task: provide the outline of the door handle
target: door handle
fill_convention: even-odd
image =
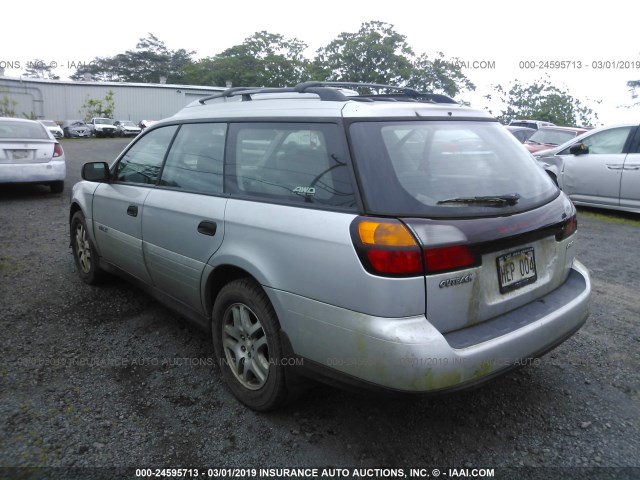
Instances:
[[[625,170],[640,170],[640,165],[633,164],[622,167]]]
[[[137,217],[138,211],[138,207],[135,205],[129,205],[127,209],[127,213],[128,215],[133,217]]]
[[[202,234],[205,235],[209,236],[213,236],[215,235],[217,230],[217,226],[216,222],[210,221],[201,221],[198,226],[197,231]]]
[[[624,167],[620,164],[607,164],[607,168],[611,170],[622,170],[623,168]]]

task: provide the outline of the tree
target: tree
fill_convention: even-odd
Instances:
[[[243,43],[232,47],[213,57],[208,57],[184,67],[185,83],[218,86],[223,86],[230,82],[235,86],[260,86],[279,87],[296,84],[309,77],[310,62],[302,55],[307,45],[296,38],[287,39],[281,35],[260,31],[245,39]]]
[[[637,91],[640,87],[640,80],[631,80],[627,82],[627,86],[629,87],[631,94],[632,99],[637,99],[639,95]],[[640,101],[633,104],[636,105],[640,105]]]
[[[52,66],[41,59],[34,59],[28,62],[27,61],[25,72],[23,72],[24,77],[57,80],[61,78],[52,72]]]
[[[94,80],[103,81],[120,81],[144,83],[159,83],[163,77],[167,83],[184,83],[184,67],[192,62],[191,56],[196,52],[183,49],[173,50],[168,49],[165,44],[154,35],[149,32],[148,37],[140,39],[135,50],[128,50],[113,57],[97,57],[88,64],[80,66],[70,78],[74,80],[83,80],[86,74],[90,74]]]
[[[474,91],[475,87],[463,73],[457,59],[446,60],[443,53],[439,51],[433,60],[425,52],[417,56],[406,41],[406,37],[396,32],[391,24],[378,21],[364,22],[357,33],[342,32],[338,38],[325,47],[318,50],[314,63],[313,75],[315,79],[323,80],[377,83],[412,87],[422,91],[443,93],[453,96],[466,89]]]
[[[339,36],[325,47],[318,50],[314,63],[316,76],[323,76],[322,80],[349,82],[363,82],[383,84],[400,84],[405,83],[412,73],[413,67],[411,60],[414,54],[411,48],[406,41],[406,37],[394,31],[392,25],[377,21],[364,22],[357,33],[342,32]]]
[[[590,108],[583,105],[581,101],[570,95],[565,89],[553,86],[548,79],[538,79],[530,84],[524,84],[516,80],[507,92],[499,85],[493,86],[499,96],[499,100],[507,106],[497,118],[504,123],[509,123],[510,119],[521,118],[533,119],[552,122],[557,125],[573,126],[582,125],[589,125],[597,121],[597,114]],[[492,96],[487,94],[486,99],[492,100]]]
[[[84,103],[79,112],[82,115],[85,122],[89,122],[94,117],[98,117],[113,118],[113,114],[115,109],[114,94],[113,90],[109,90],[103,99],[93,99],[87,95]]]

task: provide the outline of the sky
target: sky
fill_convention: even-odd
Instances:
[[[134,49],[139,39],[153,33],[170,49],[196,50],[195,59],[213,56],[263,30],[305,42],[309,47],[305,53],[309,58],[344,32],[357,32],[364,22],[375,20],[391,24],[396,32],[403,35],[416,54],[443,52],[446,57],[457,57],[464,62],[463,72],[477,87],[475,92],[461,94],[456,99],[469,101],[474,108],[490,108],[496,115],[502,106],[487,101],[483,95],[493,93],[493,85],[499,84],[507,88],[516,80],[526,83],[546,78],[554,85],[563,89],[599,114],[595,125],[640,121],[640,107],[627,108],[635,103],[625,82],[640,79],[640,42],[637,23],[640,16],[640,3],[617,0],[596,3],[538,0],[534,2],[493,0],[477,1],[472,0],[377,2],[324,0],[320,2],[245,0],[241,2],[182,2],[140,1],[105,3],[99,9],[58,7],[42,0],[4,3],[0,30],[0,67],[5,67],[5,75],[18,77],[23,73],[27,62],[36,57],[58,67],[53,71],[64,79],[76,71],[74,65],[90,62],[94,57],[108,57]]]

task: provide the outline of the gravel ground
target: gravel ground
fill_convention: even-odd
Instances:
[[[43,186],[0,187],[0,478],[51,478],[57,472],[63,477],[116,478],[114,467],[143,468],[256,468],[337,467],[385,477],[374,468],[413,468],[441,468],[443,476],[455,476],[455,469],[494,468],[497,478],[640,478],[640,299],[640,242],[640,217],[583,210],[579,212],[579,257],[593,273],[592,314],[583,329],[536,364],[501,377],[477,390],[434,399],[390,398],[347,392],[324,386],[314,388],[295,403],[270,414],[259,414],[242,407],[222,385],[209,338],[138,290],[115,278],[100,287],[88,287],[77,278],[69,246],[68,221],[69,193],[84,160],[112,160],[128,141],[117,139],[63,141],[68,163],[68,181],[63,195],[53,195]],[[78,470],[28,470],[8,467],[72,467]],[[123,472],[125,478],[135,478],[134,470]],[[101,470],[86,470],[82,467],[106,467]]]

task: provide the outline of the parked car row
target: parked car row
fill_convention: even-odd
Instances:
[[[117,136],[121,137],[136,136],[144,129],[129,120],[114,120],[106,118],[101,118],[95,117],[88,124],[81,120],[68,120],[63,123],[62,128],[55,122],[47,120],[40,120],[52,133],[57,138],[68,138],[91,137],[113,137]],[[54,124],[59,131],[57,133]]]

